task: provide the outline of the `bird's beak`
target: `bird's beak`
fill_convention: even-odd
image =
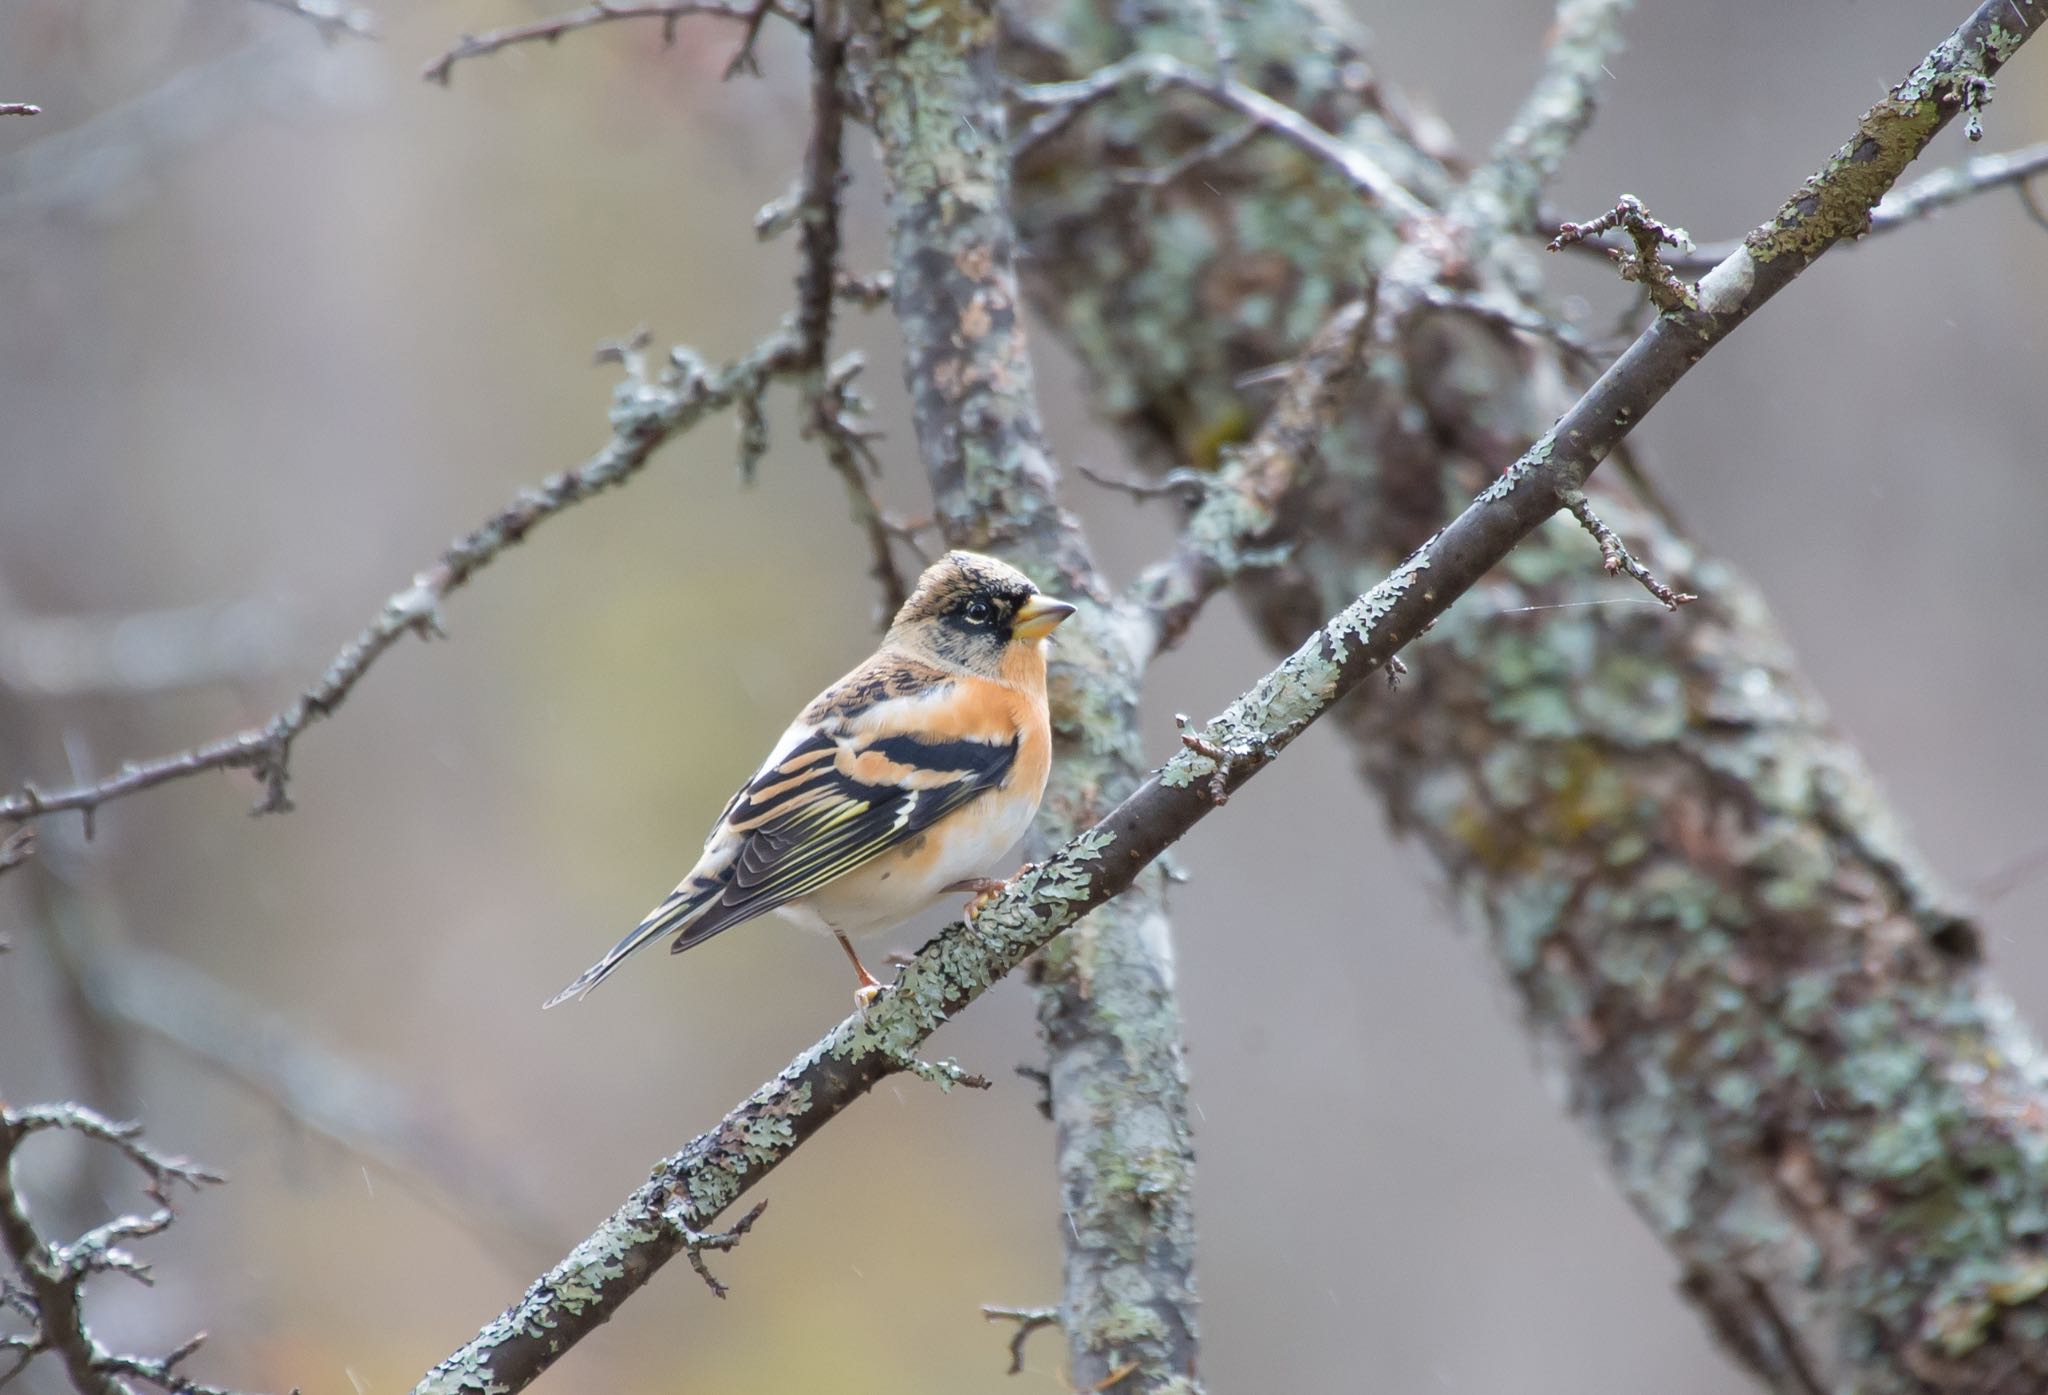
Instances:
[[[1017,610],[1010,630],[1014,638],[1024,640],[1037,640],[1049,635],[1055,628],[1076,612],[1077,607],[1069,603],[1038,594],[1026,602]]]

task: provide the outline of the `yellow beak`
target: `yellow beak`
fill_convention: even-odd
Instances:
[[[1013,638],[1023,640],[1038,640],[1048,635],[1065,620],[1076,612],[1077,607],[1069,603],[1038,594],[1019,607],[1012,622],[1011,631]]]

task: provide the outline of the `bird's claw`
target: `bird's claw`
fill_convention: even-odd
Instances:
[[[1037,869],[1037,864],[1026,861],[1010,879],[980,877],[968,878],[954,882],[942,889],[947,892],[965,891],[974,893],[963,909],[963,918],[971,922],[1017,879]]]

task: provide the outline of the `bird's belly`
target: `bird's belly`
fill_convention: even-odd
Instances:
[[[842,876],[784,908],[789,918],[810,928],[854,935],[895,926],[925,908],[941,895],[949,884],[986,873],[997,856],[1021,839],[1035,811],[1036,800],[1019,798],[1006,791],[995,791],[951,815],[905,844]]]

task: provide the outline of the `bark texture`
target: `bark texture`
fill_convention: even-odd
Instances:
[[[1057,750],[1052,780],[1033,839],[1044,848],[1091,825],[1146,776],[1136,708],[1147,650],[1142,631],[1110,600],[1075,521],[1059,507],[1021,322],[995,4],[967,0],[935,4],[877,3],[861,12],[860,76],[882,159],[892,232],[893,303],[906,340],[906,372],[920,448],[947,543],[998,552],[1026,568],[1040,584],[1084,605],[1061,632],[1052,677]],[[1068,1340],[1070,1380],[1084,1390],[1115,1379],[1119,1391],[1190,1395],[1198,1389],[1191,1134],[1180,1015],[1173,989],[1173,952],[1159,872],[1149,869],[1128,892],[1085,918],[1045,952],[1035,975],[1048,1058],[1062,1207],[1059,1225],[1065,1257],[1060,1316]]]
[[[1920,866],[1860,760],[1833,728],[1751,586],[1646,509],[1609,496],[1600,508],[1660,576],[1707,598],[1676,616],[1629,606],[1503,613],[1583,596],[1599,580],[1593,546],[1567,518],[1552,522],[1435,627],[1399,694],[1349,703],[1340,715],[1360,762],[1397,821],[1429,850],[1518,995],[1531,1034],[1629,1199],[1681,1262],[1689,1296],[1735,1357],[1773,1391],[2015,1395],[2048,1387],[2048,1089],[2034,1043],[1982,975],[1967,918]],[[1101,103],[1020,171],[1019,215],[1038,306],[1081,358],[1096,400],[1147,465],[1214,467],[1266,409],[1243,375],[1297,353],[1326,316],[1394,262],[1401,230],[1294,148],[1255,140],[1160,191],[1113,178],[1118,167],[1161,168],[1227,128],[1199,99],[1138,93]],[[1305,541],[1282,565],[1246,565],[1239,587],[1271,641],[1286,647],[1516,457],[1563,406],[1563,374],[1550,350],[1469,309],[1436,309],[1410,318],[1398,343],[1373,356],[1351,410],[1321,441],[1300,519]],[[1076,6],[1016,46],[1013,66],[1036,81],[1072,77],[1141,49],[1213,65],[1219,24],[1240,75],[1357,144],[1431,206],[1449,207],[1454,183],[1378,82],[1359,43],[1320,7],[1293,0],[1225,7]],[[1928,129],[1954,110],[1925,64],[1868,117],[1837,163],[1887,164],[1873,130]],[[1541,310],[1527,251],[1508,243],[1445,273],[1443,287],[1468,301]],[[2042,17],[2035,6],[1974,21],[1995,62]],[[1797,233],[1750,239],[1756,276],[1818,252]],[[1832,212],[1794,198],[1785,213],[1824,227]]]

